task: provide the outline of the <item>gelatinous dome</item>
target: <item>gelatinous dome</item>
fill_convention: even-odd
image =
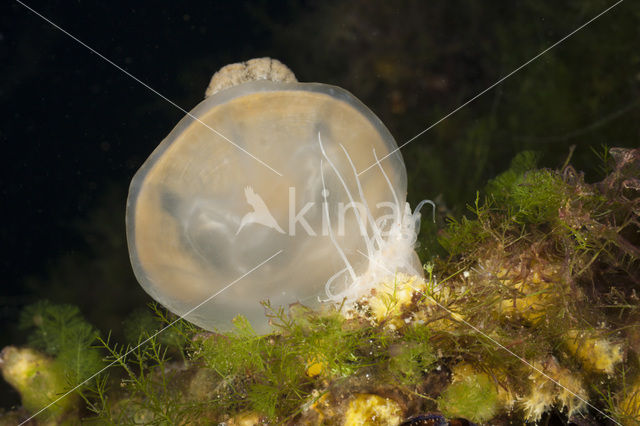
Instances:
[[[390,214],[389,205],[403,205],[406,198],[406,172],[401,155],[396,151],[377,166],[359,175],[363,200],[354,171],[361,172],[376,162],[373,149],[380,159],[397,148],[394,139],[379,119],[350,93],[337,87],[314,83],[277,83],[269,81],[253,81],[223,90],[207,98],[183,118],[140,168],[131,183],[127,209],[127,231],[131,261],[138,281],[152,297],[171,311],[208,330],[229,330],[233,316],[245,315],[259,332],[267,331],[268,327],[260,301],[268,299],[274,307],[297,302],[313,306],[325,293],[325,282],[345,267],[344,254],[357,274],[367,270],[366,245],[355,210],[347,208],[350,200],[345,187],[370,207],[374,218]],[[381,167],[389,178],[394,195]],[[271,260],[251,271],[271,256]],[[388,203],[377,210],[378,203]]]

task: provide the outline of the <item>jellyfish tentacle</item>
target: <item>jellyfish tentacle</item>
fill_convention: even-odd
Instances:
[[[338,302],[345,299],[349,304],[373,289],[378,283],[401,270],[414,275],[419,275],[421,268],[416,269],[414,249],[420,222],[420,209],[429,202],[435,209],[435,203],[429,200],[422,201],[413,212],[408,202],[401,204],[400,199],[381,163],[374,148],[373,153],[376,163],[392,194],[396,210],[389,218],[390,224],[388,233],[383,236],[382,231],[385,227],[386,220],[380,223],[374,219],[368,204],[364,196],[364,191],[353,162],[346,148],[341,143],[340,145],[355,176],[359,196],[365,209],[363,214],[357,207],[355,213],[361,233],[365,241],[367,249],[367,254],[361,253],[370,260],[366,271],[360,275],[356,275],[343,250],[339,247],[330,224],[328,204],[324,202],[324,213],[329,226],[329,234],[346,267],[335,273],[325,282],[325,293],[330,301]],[[343,187],[351,203],[355,206],[355,201],[343,177],[327,154],[323,144],[320,132],[318,132],[318,141],[322,154],[320,165],[323,189],[326,194],[326,187],[324,173],[324,160],[327,161]],[[346,281],[344,288],[332,288],[339,277],[343,276],[347,270],[350,275],[350,280]],[[370,237],[364,219],[371,220],[372,237]]]
[[[373,149],[373,153],[375,161],[384,177],[386,181],[393,196],[396,207],[396,222],[401,224],[401,215],[400,210],[401,208],[398,197],[394,189],[388,176],[384,170],[379,159],[378,158],[374,147]]]
[[[325,284],[325,291],[327,295],[328,299],[327,300],[335,301],[339,301],[342,299],[339,295],[344,293],[344,291],[339,293],[336,295],[334,295],[331,289],[331,285],[335,279],[341,275],[346,271],[348,271],[346,267],[339,271],[329,278]]]
[[[328,203],[323,203],[323,209],[327,222],[327,227],[330,238],[334,246],[338,252],[346,266],[353,281],[357,279],[355,272],[352,266],[348,260],[344,252],[337,242],[331,226],[329,213],[328,208]],[[323,192],[325,195],[327,190],[326,187],[324,178],[323,161],[321,158],[320,163],[321,177],[323,189]]]
[[[367,253],[371,256],[373,252],[373,248],[368,233],[366,229],[366,225],[363,220],[352,196],[350,191],[347,186],[346,183],[334,164],[331,160],[327,155],[323,145],[320,132],[318,132],[318,139],[320,148],[322,153],[324,157],[330,165],[336,174],[344,189],[351,203],[354,207],[354,212],[362,235],[367,249]]]
[[[416,232],[417,233],[420,228],[421,213],[420,212],[423,206],[427,204],[431,205],[433,209],[433,221],[435,224],[436,206],[435,202],[431,200],[425,199],[420,202],[416,207],[412,215],[412,218]]]
[[[360,197],[364,206],[365,206],[369,223],[371,223],[372,231],[377,244],[379,250],[383,245],[383,241],[381,235],[380,230],[377,226],[376,222],[373,217],[367,201],[364,195],[361,183],[358,175],[352,160],[345,147],[341,143],[340,146],[343,150],[349,162],[355,177]]]
[[[431,200],[427,199],[423,200],[418,204],[414,210],[413,217],[415,217],[420,214],[420,212],[422,208],[425,204],[430,204],[433,208],[433,220],[435,223],[435,214],[436,206],[435,202]]]

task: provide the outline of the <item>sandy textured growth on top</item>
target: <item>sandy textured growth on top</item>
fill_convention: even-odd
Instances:
[[[258,80],[269,80],[269,81],[290,83],[297,82],[295,75],[286,65],[275,59],[266,57],[262,58],[256,58],[243,62],[226,65],[213,75],[205,93],[206,98],[224,89],[238,85],[246,82]]]

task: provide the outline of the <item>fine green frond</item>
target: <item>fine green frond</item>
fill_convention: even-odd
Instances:
[[[95,328],[83,319],[78,308],[71,305],[53,304],[47,301],[41,301],[24,308],[20,318],[20,326],[28,335],[27,340],[31,346],[41,350],[50,355],[54,356],[61,367],[70,387],[74,387],[103,367],[102,356],[99,350],[93,346],[99,334]]]

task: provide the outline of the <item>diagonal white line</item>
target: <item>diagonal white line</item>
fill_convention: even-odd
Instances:
[[[152,335],[142,342],[119,357],[111,363],[102,369],[80,383],[41,409],[19,424],[21,426],[28,422],[53,405],[64,398],[68,395],[76,390],[95,377],[114,365],[118,362],[165,330],[171,327],[177,322],[196,310],[201,306],[208,302],[245,277],[284,251],[283,248],[239,277],[197,305],[163,328]]]
[[[18,3],[78,43],[137,82],[170,104],[184,113],[191,118],[197,121],[216,134],[252,158],[278,175],[283,176],[280,172],[276,170],[263,161],[246,150],[215,129],[211,127],[189,112],[136,77],[132,74],[103,55],[90,46],[56,24],[26,4],[19,0],[14,0]]]
[[[524,358],[518,355],[488,335],[462,318],[457,318],[456,316],[455,321],[459,321],[471,328],[477,333],[488,339],[497,346],[516,358],[526,365],[540,374],[553,383],[562,388],[598,412],[618,425],[622,426],[623,425],[590,403],[584,398],[579,395],[557,381],[532,364]],[[417,288],[410,284],[408,284],[413,290],[428,298],[451,315],[455,314],[431,296],[428,295],[418,288]],[[371,260],[369,256],[368,256],[358,249],[357,251],[362,255],[368,259]],[[386,271],[392,275],[396,275],[395,274],[382,266]]]
[[[410,139],[405,142],[401,145],[378,160],[381,161],[387,158],[431,129],[463,108],[495,87],[545,54],[596,20],[624,1],[625,0],[618,0],[618,1],[597,15],[574,30],[515,69],[501,78],[493,84],[470,99],[465,102],[461,105]],[[374,163],[358,173],[359,176],[375,166],[378,163]]]

